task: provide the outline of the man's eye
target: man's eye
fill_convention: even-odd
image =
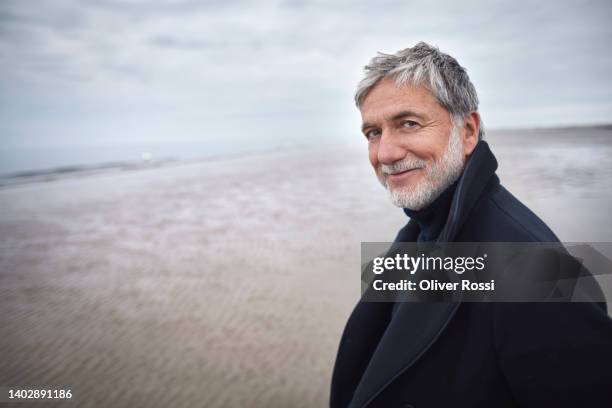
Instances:
[[[380,136],[380,130],[376,129],[374,129],[367,131],[365,134],[366,138],[369,139]]]
[[[402,122],[402,126],[408,128],[412,128],[418,126],[418,123],[414,121],[409,120],[405,120],[407,121]]]

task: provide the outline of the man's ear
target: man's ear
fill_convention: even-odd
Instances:
[[[463,144],[464,156],[466,157],[470,156],[479,140],[480,126],[481,122],[479,113],[474,111],[470,113],[464,117]]]

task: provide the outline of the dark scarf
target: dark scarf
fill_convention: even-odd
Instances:
[[[439,195],[430,205],[423,209],[416,211],[404,208],[404,211],[408,217],[417,222],[420,231],[418,235],[417,242],[426,242],[435,241],[439,236],[446,222],[457,184],[457,180]]]

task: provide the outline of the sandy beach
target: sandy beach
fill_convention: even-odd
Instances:
[[[403,212],[391,205],[368,164],[365,141],[362,146],[298,149],[216,159],[173,163],[131,170],[102,171],[84,175],[73,174],[6,185],[0,189],[0,385],[69,385],[74,395],[72,403],[58,402],[57,406],[100,407],[321,407],[327,404],[332,367],[343,326],[359,295],[360,241],[391,241],[407,220]],[[612,241],[609,212],[612,207],[612,127],[490,132],[487,138],[499,161],[501,182],[550,225],[562,241]]]

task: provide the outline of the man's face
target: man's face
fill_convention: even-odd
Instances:
[[[389,191],[393,202],[401,207],[419,210],[427,206],[461,175],[465,159],[462,141],[462,129],[454,127],[449,112],[439,104],[431,92],[426,87],[409,85],[398,88],[393,78],[384,78],[367,95],[361,106],[362,130],[368,140],[369,152],[369,159],[380,181]]]

